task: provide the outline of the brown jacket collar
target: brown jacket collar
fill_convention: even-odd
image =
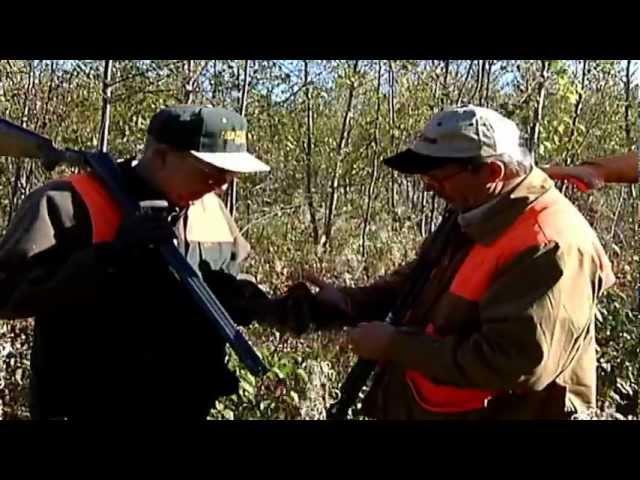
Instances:
[[[555,188],[552,180],[540,169],[534,167],[532,171],[519,182],[516,187],[500,196],[471,221],[463,226],[463,230],[476,242],[487,245],[491,243],[496,239],[533,203],[544,194]]]

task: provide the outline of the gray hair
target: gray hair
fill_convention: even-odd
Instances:
[[[520,152],[513,154],[509,153],[505,153],[485,158],[500,161],[505,167],[505,176],[514,178],[527,175],[531,172],[535,164],[533,155],[525,148],[521,148]]]

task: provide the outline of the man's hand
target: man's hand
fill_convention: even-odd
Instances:
[[[283,333],[290,333],[299,336],[309,331],[314,325],[312,313],[316,306],[316,301],[315,297],[306,284],[302,282],[298,282],[288,288],[284,295],[273,300],[271,307],[263,312],[263,316],[260,321],[266,324],[269,324],[278,330]]]
[[[296,335],[302,335],[312,329],[323,330],[339,327],[348,323],[349,314],[347,300],[336,288],[312,275],[308,280],[317,286],[321,285],[321,290],[315,295],[304,282],[296,282],[288,288],[284,295],[273,299],[269,307],[262,310],[262,316],[258,321],[272,326],[285,333],[292,333]]]
[[[329,283],[323,280],[314,273],[312,272],[305,272],[303,275],[304,280],[319,288],[319,290],[316,294],[317,301],[324,304],[329,307],[336,308],[345,312],[345,313],[349,313],[350,311],[348,299],[335,287]]]
[[[371,322],[369,323],[360,323],[357,327],[350,330],[348,334],[348,340],[355,354],[363,358],[369,360],[382,361],[386,359],[387,351],[392,338],[395,333],[395,328],[392,326],[383,322]]]
[[[291,333],[298,336],[302,335],[313,329],[322,330],[342,326],[350,314],[348,300],[339,290],[312,273],[306,273],[303,278],[311,284],[321,288],[315,295],[305,282],[300,281],[291,285],[282,296],[271,299],[267,302],[261,302],[260,307],[256,312],[255,320],[260,323],[275,328],[284,333]]]
[[[204,281],[237,325],[249,326],[260,314],[264,310],[269,306],[270,300],[267,294],[263,291],[254,283],[248,280],[241,280],[222,270],[213,270],[207,261],[202,260],[199,265],[199,269],[202,275]]]
[[[291,286],[283,296],[271,298],[254,283],[248,280],[239,279],[221,270],[212,270],[209,264],[203,261],[200,265],[200,270],[206,283],[238,325],[247,326],[254,322],[272,327],[284,333],[292,333],[296,335],[301,335],[305,333],[312,327],[311,310],[315,304],[315,297],[306,284],[300,282]]]

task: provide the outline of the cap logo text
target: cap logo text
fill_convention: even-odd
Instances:
[[[222,133],[222,139],[226,141],[230,141],[239,144],[246,144],[246,131],[239,131],[227,130]]]

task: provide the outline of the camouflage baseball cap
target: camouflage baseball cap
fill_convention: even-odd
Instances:
[[[244,117],[231,110],[204,106],[184,105],[178,105],[162,109],[153,116],[146,133],[158,142],[172,147],[179,151],[189,152],[203,161],[228,171],[243,173],[269,171],[270,167],[247,152],[247,122]]]
[[[443,110],[429,120],[418,138],[408,149],[384,160],[385,165],[400,172],[409,174],[424,173],[454,163],[467,162],[471,159],[479,159],[506,154],[513,158],[521,159],[520,132],[515,123],[493,110],[472,105],[463,105]]]

